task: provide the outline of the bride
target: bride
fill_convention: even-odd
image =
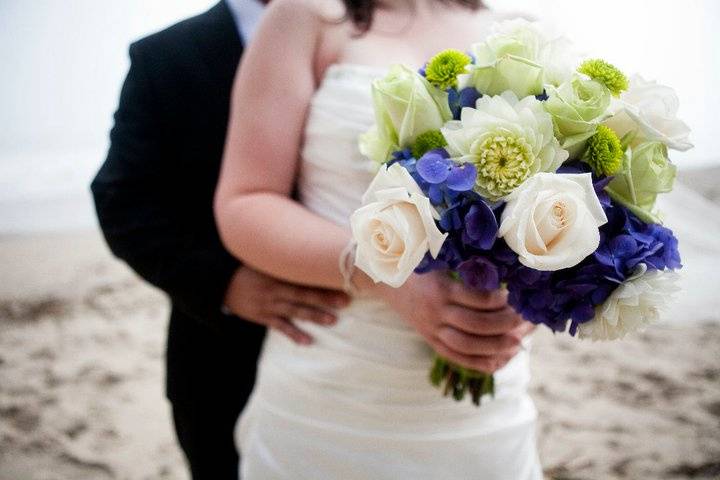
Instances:
[[[532,329],[509,309],[501,292],[480,295],[438,274],[415,275],[398,290],[374,283],[357,269],[351,280],[358,289],[350,306],[338,312],[338,323],[328,328],[308,324],[304,331],[282,319],[272,319],[259,365],[257,385],[240,423],[238,438],[243,456],[241,472],[244,479],[450,479],[521,480],[543,478],[535,449],[534,429],[536,412],[526,390],[529,378],[527,353],[519,340]],[[364,0],[274,0],[241,64],[234,90],[226,149],[216,200],[216,214],[221,235],[229,250],[252,267],[288,281],[332,289],[344,288],[338,259],[351,238],[347,221],[374,175],[374,164],[358,152],[357,139],[374,121],[369,85],[394,63],[419,66],[436,52],[448,48],[463,49],[485,36],[491,23],[502,19],[475,0]],[[457,363],[496,374],[496,397],[484,401],[479,410],[469,402],[457,403],[443,397],[427,380],[433,349]],[[299,202],[291,199],[295,187]]]

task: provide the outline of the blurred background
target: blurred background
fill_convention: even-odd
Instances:
[[[112,260],[98,233],[88,186],[106,153],[113,112],[128,65],[127,48],[132,41],[213,6],[213,0],[32,0],[0,0],[0,309],[0,480],[28,479],[187,478],[176,446],[163,396],[162,362],[167,308],[161,294],[142,284],[122,265]],[[687,273],[685,294],[664,324],[632,340],[609,346],[582,344],[541,332],[536,343],[534,392],[541,414],[541,451],[548,478],[720,478],[720,300],[708,301],[707,288],[716,288],[720,263],[720,149],[717,144],[720,86],[720,1],[608,0],[599,3],[564,0],[495,0],[486,2],[493,9],[528,13],[558,26],[586,52],[598,54],[628,73],[635,72],[675,88],[681,100],[680,117],[690,125],[695,149],[671,155],[681,172],[678,193],[666,202],[670,227],[674,215],[691,216],[706,227],[704,242],[693,243],[692,232],[679,232]]]

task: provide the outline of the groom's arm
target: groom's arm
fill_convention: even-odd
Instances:
[[[135,44],[130,49],[131,66],[123,87],[113,129],[110,134],[111,144],[107,158],[92,184],[92,190],[101,227],[108,244],[115,255],[124,260],[144,279],[168,293],[177,307],[200,320],[218,318],[228,284],[240,263],[223,248],[216,232],[210,204],[197,206],[197,211],[189,211],[182,207],[182,200],[193,193],[183,190],[188,187],[179,170],[189,166],[174,164],[170,141],[164,126],[172,120],[158,101],[158,87],[150,76],[142,50]],[[201,183],[209,181],[201,170],[197,180],[196,189],[208,188]],[[205,207],[206,215],[200,212]]]

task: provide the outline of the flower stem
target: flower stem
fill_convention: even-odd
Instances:
[[[434,358],[434,363],[430,373],[430,380],[433,385],[437,387],[442,388],[444,397],[451,394],[456,401],[462,401],[467,393],[470,393],[473,404],[479,406],[483,396],[488,394],[494,396],[494,375],[469,369],[455,364],[436,354]]]

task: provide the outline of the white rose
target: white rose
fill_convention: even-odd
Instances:
[[[581,57],[576,48],[568,38],[558,35],[554,35],[548,39],[541,49],[538,56],[538,62],[544,66],[544,81],[545,83],[556,87],[571,79],[579,64]]]
[[[376,282],[383,282],[395,288],[400,287],[412,273],[428,251],[436,258],[447,235],[440,232],[435,222],[438,215],[411,175],[401,165],[395,164],[389,167],[383,165],[363,197],[363,206],[352,214],[350,220],[353,236],[357,244],[355,265],[366,273]]]
[[[611,128],[621,137],[630,132],[634,132],[638,135],[634,139],[632,145],[646,141],[659,141],[676,150],[684,151],[694,147],[689,141],[690,129],[683,121],[677,118],[679,103],[676,93],[672,88],[653,81],[646,81],[637,74],[630,79],[630,87],[611,103],[610,112],[615,114],[604,123]]]
[[[598,248],[600,239],[598,227],[608,221],[594,190],[590,174],[564,174],[538,173],[525,182],[507,198],[507,203],[502,215],[499,236],[504,238],[509,247],[519,255],[520,262],[527,267],[543,271],[553,271],[571,267],[579,263]]]
[[[640,264],[634,276],[619,286],[608,298],[605,303],[597,308],[595,319],[579,325],[579,337],[595,340],[611,340],[622,338],[628,333],[637,331],[658,320],[660,311],[667,307],[672,300],[673,296],[680,288],[676,285],[680,275],[673,271],[660,271],[656,270],[648,271],[644,264]]]

